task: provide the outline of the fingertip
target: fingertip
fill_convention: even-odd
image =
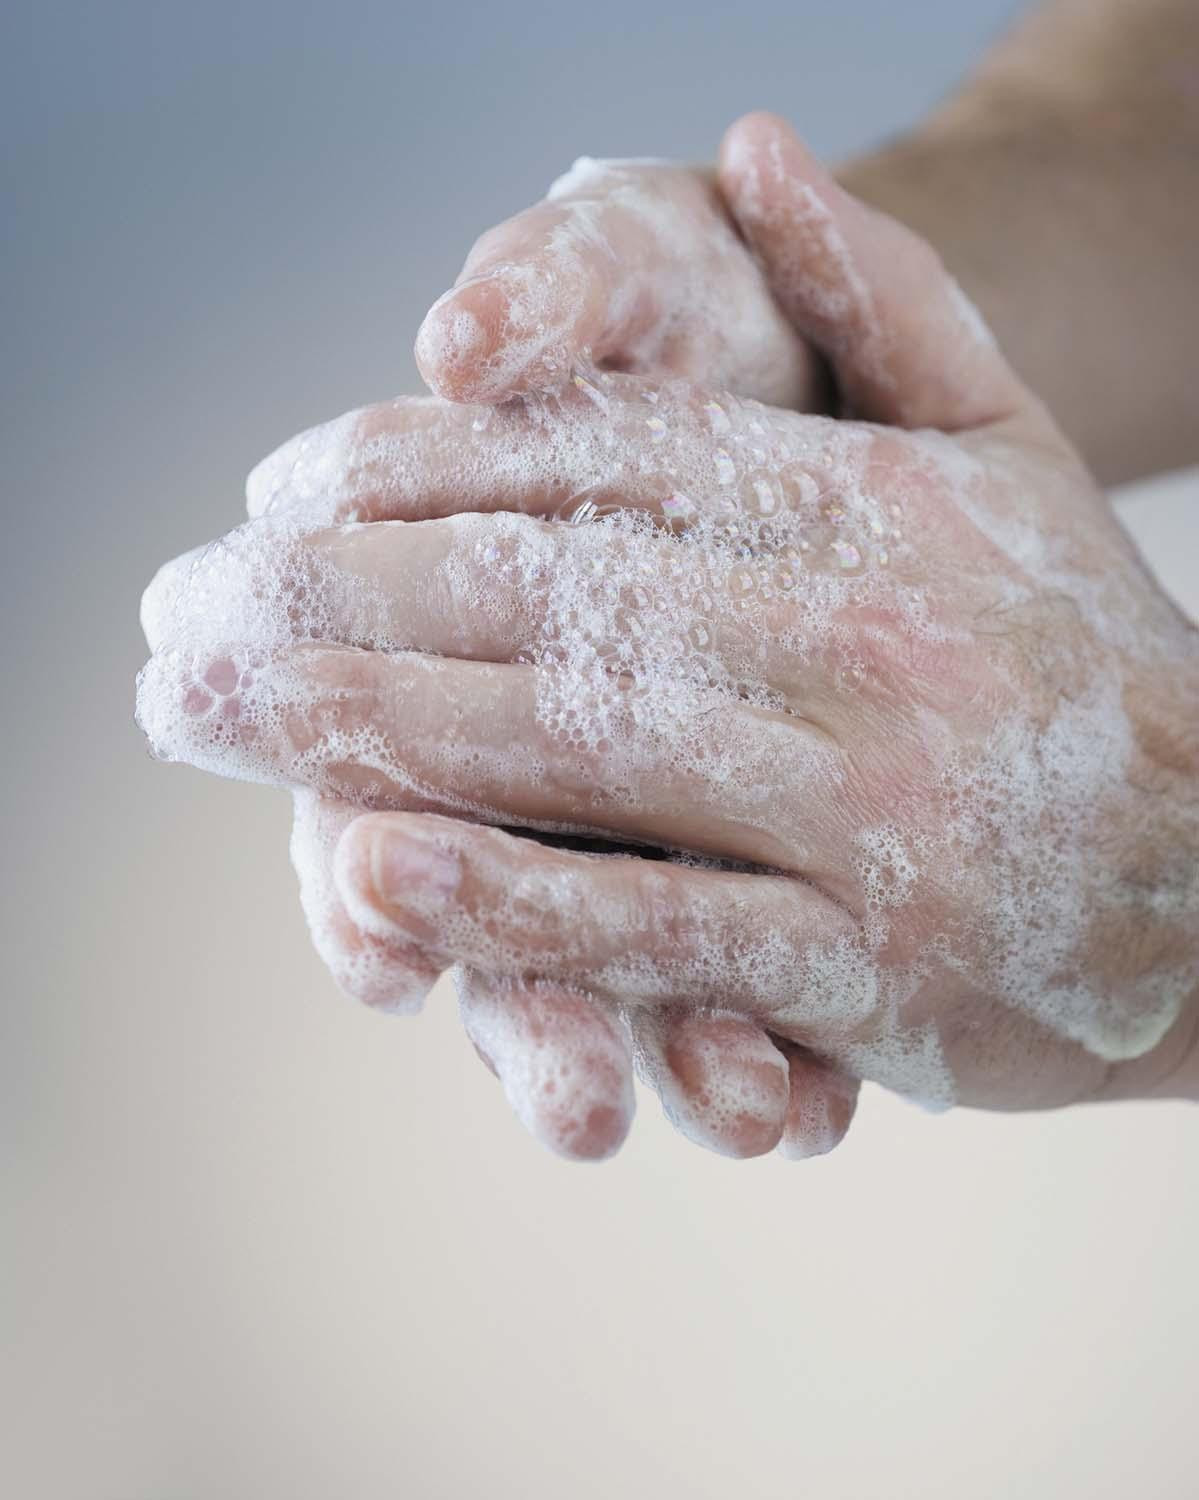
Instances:
[[[389,814],[364,813],[348,824],[339,837],[334,848],[331,867],[334,888],[350,919],[359,929],[378,938],[395,933],[396,924],[391,914],[381,911],[372,871],[374,851],[377,841],[386,837]]]
[[[787,1064],[760,1026],[740,1016],[707,1013],[641,1018],[641,1036],[649,1081],[658,1091],[668,1118],[688,1139],[706,1149],[734,1159],[746,1159],[772,1152],[780,1143],[789,1098]]]
[[[333,858],[334,885],[353,920],[366,932],[380,938],[424,942],[434,938],[439,914],[459,890],[463,869],[452,839],[456,831],[448,821],[421,814],[367,813],[350,824],[340,836]]]
[[[584,995],[550,984],[499,985],[476,971],[457,971],[462,1021],[473,1047],[500,1082],[510,1106],[530,1135],[557,1155],[572,1161],[603,1161],[615,1154],[627,1137],[636,1109],[627,1039],[613,1017]]]
[[[789,1096],[784,1127],[778,1149],[780,1154],[791,1160],[801,1160],[827,1154],[841,1143],[849,1130],[856,1108],[860,1084],[859,1080],[799,1049],[788,1051]]]
[[[982,319],[948,273],[934,247],[908,227],[847,191],[782,118],[760,111],[735,122],[722,143],[719,181],[731,214],[761,263],[773,290],[797,329],[825,354],[836,374],[848,409],[863,418],[909,428],[934,427],[952,432],[1025,414],[1042,437],[1061,442],[1037,403],[1007,364]]]
[[[563,377],[571,356],[570,347],[581,295],[568,276],[550,274],[534,262],[522,266],[506,262],[460,281],[432,305],[418,332],[414,352],[420,373],[435,394],[458,404],[497,404],[512,397],[552,386]]]
[[[288,454],[298,441],[294,438],[259,461],[249,472],[245,481],[245,499],[247,515],[252,519],[257,519],[270,510],[274,499],[282,487],[290,466]]]
[[[359,934],[360,942],[345,946],[338,962],[322,954],[340,991],[350,999],[377,1013],[393,1016],[419,1015],[440,974],[434,969],[427,969],[414,962],[402,960],[390,953],[385,945],[365,934]]]
[[[564,1158],[577,1161],[604,1161],[615,1155],[626,1139],[631,1125],[632,1112],[611,1104],[598,1104],[592,1106],[580,1120],[572,1122],[567,1133],[557,1132],[546,1143]]]
[[[245,495],[247,515],[252,519],[258,519],[277,510],[285,503],[292,489],[291,483],[302,463],[307,434],[301,433],[289,439],[263,458],[250,470],[245,482]]]
[[[781,116],[767,109],[749,111],[737,119],[726,129],[718,153],[718,163],[721,168],[735,169],[770,140],[784,134],[793,134],[787,121]]]
[[[575,208],[542,204],[489,231],[473,248],[462,278],[432,306],[417,335],[415,354],[420,372],[436,393],[454,402],[495,404],[514,396],[557,390],[568,380],[573,363],[604,333],[611,288],[609,284],[610,256],[600,248],[597,229],[589,216],[580,222]]]
[[[207,549],[203,545],[172,559],[159,568],[143,593],[138,617],[151,654],[157,652],[165,646],[174,630],[180,605],[184,597],[193,566]]]
[[[295,814],[290,849],[293,866],[299,879],[301,903],[314,946],[342,995],[388,1016],[418,1014],[439,975],[415,948],[382,941],[361,930],[353,921],[336,891],[332,875],[332,858],[339,837],[359,814],[355,807],[338,799],[321,798],[307,792],[295,796]]]
[[[332,867],[335,884],[340,891],[343,887],[356,892],[369,884],[369,866],[371,849],[374,842],[394,821],[396,815],[382,812],[361,812],[343,827],[334,847]]]
[[[750,184],[760,188],[771,183],[779,185],[796,176],[832,181],[826,169],[785,118],[772,112],[762,110],[748,113],[733,123],[725,133],[718,156],[718,172],[722,185],[743,191]]]
[[[494,399],[501,389],[491,365],[508,316],[508,296],[493,274],[480,278],[473,278],[450,289],[433,304],[419,328],[413,351],[419,372],[435,395],[460,403]]]
[[[332,516],[345,496],[347,479],[355,456],[361,413],[351,411],[298,434],[281,445],[252,468],[245,482],[246,510],[251,519],[315,505]]]
[[[202,769],[217,769],[224,765],[223,754],[239,740],[239,699],[234,689],[243,665],[228,655],[193,656],[169,645],[153,654],[139,673],[136,686],[135,721],[148,741],[153,756],[162,761],[186,760]]]

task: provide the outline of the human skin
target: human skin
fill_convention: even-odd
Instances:
[[[1046,403],[1101,483],[1114,484],[1199,460],[1195,389],[1199,325],[1194,249],[1199,237],[1199,8],[1191,0],[1057,0],[1034,8],[921,123],[881,148],[841,166],[836,176],[854,195],[905,223],[930,242],[992,328],[1012,365]],[[532,357],[534,331],[511,316],[520,299],[504,295],[516,278],[533,283],[550,264],[549,242],[568,216],[562,202],[543,204],[486,233],[471,252],[457,286],[436,304],[417,341],[418,364],[433,389],[450,399],[488,401],[550,386],[583,347],[641,374],[677,373],[778,404],[824,410],[835,397],[758,306],[712,190],[721,173],[621,162],[606,174],[579,175],[574,196],[598,210],[598,233],[575,266],[577,316],[551,345],[551,370]],[[448,320],[463,310],[478,315],[488,335],[487,349],[463,350],[448,333]],[[645,311],[664,290],[677,300],[639,328],[633,319],[600,315],[612,300]],[[479,274],[499,266],[511,273],[480,283]],[[674,236],[660,231],[673,218]]]
[[[929,229],[1008,342],[1027,346],[1034,374],[1099,463],[1105,441],[1151,465],[1188,452],[1169,435],[1179,387],[1167,379],[1185,342],[1186,299],[1162,318],[1163,301],[1144,294],[1187,271],[1170,223],[1197,198],[1173,190],[1189,156],[1179,60],[1194,52],[1194,18],[1183,5],[1053,6],[989,58],[975,79],[911,139],[841,171],[842,179]],[[731,234],[709,174],[649,163],[597,165],[565,182],[555,201],[483,236],[459,281],[426,322],[417,350],[426,377],[447,396],[498,399],[515,391],[552,385],[585,350],[618,368],[703,374],[734,390],[814,408],[836,399],[807,350],[762,291],[761,273]],[[319,949],[344,987],[376,1004],[402,1009],[406,990],[426,987],[431,976],[409,951],[400,959],[351,921],[333,886],[331,862],[336,836],[355,814],[353,803],[312,797],[298,799],[295,841],[305,906]],[[749,1115],[703,1119],[712,1072],[761,1074],[770,1057],[736,1058],[725,1022],[689,1012],[665,1023],[675,1070],[654,1069],[677,1121],[707,1144],[742,1155],[770,1143],[770,1131]],[[574,228],[581,253],[570,268],[572,314],[547,343],[543,329],[513,318],[544,270],[562,270],[561,244]],[[536,1089],[513,1092],[527,1124],[559,1150],[602,1155],[620,1133],[585,1129],[559,1103],[539,1116]],[[1139,336],[1121,350],[1118,373],[1139,370],[1131,393],[1097,361],[1063,357],[1083,331],[1117,329],[1112,302]],[[512,990],[489,1024],[490,1044],[513,1065],[529,1027]],[[1036,191],[1026,205],[1025,185],[1054,196],[1067,164],[1074,187],[1067,211],[1053,214],[1055,258],[1046,254]],[[1047,264],[1060,310],[1070,315],[1047,321],[1028,283]],[[1094,236],[1094,211],[1113,198],[1139,207]],[[792,1057],[792,1083],[820,1102],[816,1064]],[[464,309],[489,336],[484,348],[464,349],[459,335]],[[1130,286],[1125,272],[1133,254],[1147,273]],[[790,1146],[802,1154],[817,1144],[792,1130]],[[554,1073],[552,1038],[540,1047]],[[506,1019],[512,1045],[496,1045]],[[549,1002],[542,990],[533,1009],[543,1015]],[[594,1040],[602,1048],[607,1034],[597,1021]]]
[[[915,131],[840,170],[838,177],[861,197],[920,230],[933,242],[977,303],[1023,374],[1043,396],[1101,478],[1111,483],[1196,458],[1194,395],[1199,318],[1191,251],[1199,224],[1199,10],[1182,0],[1060,0],[1040,7],[985,57],[968,81]],[[434,315],[417,344],[424,374],[444,395],[482,399],[544,384],[546,372],[509,365],[507,382],[489,391],[472,360],[450,361]],[[544,259],[545,241],[535,213],[485,236],[466,264],[464,278],[505,258],[528,269]],[[639,264],[637,245],[609,230],[589,259],[586,305],[602,307],[615,271]],[[575,350],[596,337],[620,368],[653,369],[620,322],[598,331],[593,317],[574,339]],[[835,397],[815,373],[793,404],[822,409]],[[739,355],[721,382],[736,390],[753,361]],[[665,176],[652,187],[661,203],[670,203],[678,179]],[[501,299],[486,321],[502,337],[507,311]],[[476,295],[469,287],[442,300],[449,309]],[[685,347],[671,368],[689,369]],[[570,364],[570,338],[558,359]]]
[[[985,56],[962,86],[913,130],[839,170],[838,177],[857,196],[900,219],[931,242],[993,328],[1013,365],[1048,405],[1101,482],[1111,485],[1199,460],[1196,351],[1199,343],[1194,247],[1199,241],[1199,7],[1190,0],[1055,0],[1035,8]]]
[[[255,507],[307,518],[303,546],[336,572],[387,584],[331,648],[306,644],[278,657],[160,655],[143,691],[143,720],[165,754],[385,808],[347,824],[331,861],[336,891],[354,929],[423,975],[464,962],[467,1018],[503,1077],[571,1006],[596,1051],[586,1120],[616,1133],[627,1118],[628,1068],[609,1016],[627,1018],[651,1076],[669,1072],[677,1114],[713,1105],[716,1118],[683,1121],[709,1144],[760,1149],[789,1130],[827,1145],[847,1124],[852,1074],[936,1101],[1022,1109],[1125,1094],[1194,1092],[1197,766],[1191,734],[1199,698],[1194,633],[1155,589],[1083,467],[1039,403],[1016,379],[926,245],[842,193],[777,121],[751,116],[726,141],[721,183],[791,325],[826,358],[845,401],[866,420],[838,423],[739,403],[688,384],[608,375],[551,403],[492,413],[400,402],[362,414],[287,450],[255,478]],[[647,569],[662,597],[640,617],[693,625],[674,593],[680,563],[691,598],[697,569],[711,598],[702,657],[734,693],[681,695],[664,752],[661,722],[615,708],[623,797],[609,800],[613,747],[562,741],[546,719],[528,649],[560,640],[551,579],[581,568],[622,585],[591,600],[587,639],[567,642],[565,683],[585,646],[619,644],[632,588]],[[753,872],[558,851],[460,820],[464,812],[491,822],[589,830],[751,864]],[[670,525],[551,527],[533,520],[583,492]],[[732,440],[710,420],[713,403],[740,439],[731,520],[721,459]],[[489,1031],[507,1013],[531,1018],[512,1049]],[[662,1028],[709,1027],[682,1061]],[[516,742],[533,752],[522,767],[488,754]],[[345,516],[411,523],[333,531]],[[472,770],[445,762],[445,744],[468,745]],[[713,1079],[731,1057],[742,1071],[733,1086]],[[611,434],[627,464],[613,485]],[[538,443],[546,461],[520,477]]]

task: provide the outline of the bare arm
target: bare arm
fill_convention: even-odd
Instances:
[[[1044,398],[1104,483],[1114,483],[1199,460],[1199,5],[1192,0],[1054,0],[1038,9],[988,54],[972,78],[917,131],[847,166],[840,177],[855,194],[903,220],[932,242],[994,329],[1014,364]]]

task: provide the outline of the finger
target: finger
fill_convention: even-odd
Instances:
[[[412,653],[384,654],[338,647],[302,646],[265,660],[247,649],[193,659],[171,651],[153,657],[138,679],[138,719],[157,755],[237,778],[316,790],[374,807],[449,810],[480,820],[602,833],[797,871],[850,902],[857,894],[845,858],[846,781],[839,752],[828,736],[800,718],[764,711],[683,680],[675,662],[632,691],[599,665],[593,674],[451,660]],[[778,799],[782,787],[804,813],[795,826],[779,830]]]
[[[161,567],[141,601],[143,626],[152,651],[251,640],[264,648],[316,641],[388,652],[417,651],[477,661],[539,663],[557,656],[569,639],[572,653],[591,652],[615,675],[670,661],[671,670],[764,705],[785,706],[814,718],[841,706],[816,647],[811,619],[818,606],[820,553],[784,547],[762,559],[743,559],[729,548],[706,545],[702,535],[646,531],[622,515],[603,524],[565,525],[501,512],[492,516],[468,514],[423,522],[385,522],[309,530],[263,519]]]
[[[343,993],[375,1009],[403,1015],[419,1011],[439,972],[429,964],[418,945],[395,938],[362,931],[350,918],[338,893],[333,876],[333,855],[343,831],[362,811],[344,800],[319,797],[310,791],[296,792],[290,857],[299,879],[301,902],[315,949]]]
[[[498,402],[515,395],[560,388],[580,363],[644,372],[684,374],[783,406],[797,405],[812,394],[813,359],[776,306],[758,268],[733,229],[710,173],[663,163],[583,160],[551,187],[549,199],[485,233],[472,249],[456,285],[436,302],[420,327],[415,350],[419,370],[435,393],[457,402]]]
[[[577,1160],[602,1160],[614,1154],[626,1137],[636,1108],[628,1040],[614,1016],[590,998],[553,984],[504,984],[473,970],[456,970],[462,1022],[475,1048],[500,1081],[513,1111],[534,1137],[560,1155]]]
[[[246,479],[249,516],[288,514],[323,526],[345,521],[420,520],[464,512],[515,511],[550,516],[579,501],[637,509],[674,521],[691,513],[723,511],[738,503],[760,505],[759,480],[786,470],[801,491],[835,471],[843,482],[852,481],[857,444],[839,423],[751,405],[684,381],[663,385],[632,376],[600,373],[589,379],[577,374],[569,388],[551,400],[508,403],[501,407],[466,407],[430,398],[402,398],[347,414],[295,437],[261,462]]]
[[[901,426],[960,430],[1039,411],[1039,405],[1013,373],[978,316],[927,243],[893,219],[864,205],[841,188],[780,118],[758,112],[733,124],[722,144],[719,179],[734,216],[762,263],[777,297],[798,329],[829,358],[845,397],[856,415]]]
[[[435,967],[462,961],[500,979],[550,982],[608,1000],[658,1006],[679,1003],[798,1020],[797,997],[812,951],[824,943],[831,957],[827,992],[813,1000],[804,1024],[818,1025],[836,1013],[856,1025],[853,1000],[845,992],[846,965],[837,966],[833,949],[856,930],[846,913],[806,884],[785,878],[688,867],[664,861],[581,854],[444,817],[395,813],[366,815],[347,828],[335,859],[336,886],[352,917],[364,930],[419,945]]]
[[[643,1008],[630,1013],[638,1072],[658,1093],[668,1119],[690,1140],[719,1154],[744,1159],[773,1150],[781,1139],[788,1110],[789,1088],[787,1062],[760,1025],[735,1014],[706,1011],[651,1011]]]
[[[533,1135],[561,1155],[577,1159],[600,1159],[614,1153],[626,1136],[635,1106],[627,1041],[615,1020],[584,997],[556,991],[513,986],[504,995],[486,977],[459,971],[458,978],[465,1028],[485,1062],[502,1080],[508,1097]],[[363,931],[349,916],[334,885],[333,855],[340,836],[361,810],[348,803],[302,791],[296,794],[291,853],[300,882],[302,904],[316,949],[343,993],[375,1009],[395,1015],[419,1012],[439,973],[419,946]]]
[[[839,1144],[847,1132],[856,1109],[860,1081],[833,1064],[822,1060],[803,1048],[781,1039],[776,1039],[789,1071],[789,1097],[779,1150],[785,1156],[798,1160],[825,1154]]]
[[[629,488],[633,505],[647,487],[612,457],[617,438],[610,421],[625,412],[629,403],[601,395],[598,384],[581,380],[581,386],[549,405],[516,403],[497,409],[461,406],[429,398],[402,398],[349,413],[294,437],[256,466],[247,479],[247,510],[251,517],[298,513],[315,523],[331,524],[342,521],[417,520],[469,511],[518,510],[536,514],[551,514],[577,495],[612,500]],[[647,499],[656,500],[662,490],[659,484]]]

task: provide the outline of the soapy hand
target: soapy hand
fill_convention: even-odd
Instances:
[[[469,256],[457,284],[433,307],[417,338],[417,359],[431,388],[450,399],[494,401],[560,386],[582,362],[616,370],[688,375],[780,405],[814,409],[830,398],[820,362],[783,316],[759,267],[732,224],[711,172],[656,161],[582,161],[551,187],[548,200],[484,235]],[[566,997],[537,1001],[554,1022],[531,1053],[517,997],[510,993],[487,1024],[491,1051],[504,1054],[510,1093],[533,1133],[569,1154],[607,1153],[626,1130],[633,1096],[626,1090],[619,1113],[597,1106],[601,1127],[577,1123],[592,1110],[586,1091],[561,1087],[563,1070],[578,1080],[576,1031],[561,1031]],[[717,1080],[725,1097],[737,1094],[738,1061],[727,1022],[689,1013],[667,1023],[666,1040],[673,1057],[688,1059],[702,1046],[704,1067],[686,1066],[687,1093],[700,1096]],[[309,920],[322,952],[344,983],[347,951],[357,967],[363,938],[339,907],[324,860],[298,859]],[[775,1139],[751,1111],[720,1118],[702,1138],[719,1148],[741,1154],[769,1148]],[[338,809],[316,798],[296,803],[296,848],[323,846]],[[750,1066],[756,1074],[762,1061],[777,1084],[778,1052],[759,1046]],[[793,1128],[787,1137],[793,1152],[826,1146],[828,1133],[801,1141]],[[597,1015],[590,1023],[595,1047],[610,1045],[608,1021]],[[463,1000],[463,1013],[478,1038],[478,1004]],[[546,1077],[552,1093],[528,1085],[535,1073]],[[392,993],[394,980],[379,979],[380,995]],[[588,1012],[570,1002],[583,1026]]]
[[[472,250],[457,284],[433,307],[417,338],[417,358],[430,388],[450,399],[498,402],[516,395],[560,387],[581,364],[641,373],[690,375],[742,395],[812,411],[832,397],[820,362],[782,314],[757,263],[734,228],[711,172],[654,161],[580,161],[550,189],[549,199],[486,234]],[[677,1088],[659,1069],[659,1091],[677,1096],[671,1114],[716,1149],[747,1155],[773,1146],[775,1133],[752,1109],[718,1115],[706,1106],[707,1127],[686,1100],[738,1095],[744,1066],[731,1042],[728,1020],[688,1012],[666,1022],[664,1044],[682,1068]],[[560,1150],[610,1149],[623,1131],[577,1130],[573,1113],[561,1111],[557,1075],[572,1066],[576,1038],[551,1029],[535,1051],[537,1068],[553,1085],[548,1114],[543,1092],[526,1084],[532,1059],[511,992],[489,1021],[490,1047],[507,1057],[506,1075],[522,1081],[509,1092],[533,1132]],[[797,1059],[791,1069],[796,1085],[808,1078],[804,1121],[820,1120],[819,1069],[810,1059],[802,1074]],[[801,1135],[794,1110],[787,1148],[799,1155],[826,1148],[833,1138],[826,1129]],[[754,1034],[750,1071],[755,1078],[765,1068],[778,1095],[779,1057]],[[318,799],[297,805],[296,842],[309,846],[322,804]],[[848,1122],[845,1081],[833,1078],[839,1132]],[[317,939],[332,966],[345,958],[345,942]],[[314,881],[312,862],[300,862],[305,888],[330,889],[330,876]],[[609,1035],[605,1020],[591,1022],[599,1044]],[[469,1025],[478,1008],[464,998],[463,1011]],[[314,933],[329,933],[330,922],[313,921]],[[353,934],[353,924],[343,917],[336,930]],[[499,1031],[518,1027],[502,1048]],[[556,1018],[565,1002],[560,996],[552,1004]],[[338,909],[332,897],[320,905]]]
[[[551,188],[550,199],[486,234],[472,252],[457,285],[436,303],[418,337],[417,355],[430,386],[448,397],[500,400],[522,392],[560,385],[579,364],[594,361],[612,369],[705,374],[737,393],[810,408],[830,397],[820,362],[782,314],[756,261],[732,225],[711,172],[657,161],[581,161]],[[527,1125],[558,1152],[584,1156],[609,1154],[627,1130],[633,1103],[631,1087],[617,1087],[615,1104],[593,1097],[575,1060],[598,1055],[613,1044],[610,1018],[566,995],[509,995],[488,1021],[488,1047],[504,1057],[510,1094]],[[305,912],[318,949],[343,989],[382,1009],[409,1009],[432,979],[427,969],[357,930],[337,895],[330,866],[333,846],[355,808],[339,799],[297,795],[293,851]],[[726,1097],[736,1093],[739,1062],[728,1019],[688,1013],[666,1023],[666,1044],[683,1069],[682,1095],[702,1096],[712,1080]],[[751,1112],[712,1118],[707,1143],[737,1155],[769,1149],[777,1135]],[[331,479],[314,453],[302,453],[289,474],[288,505],[307,490],[323,496]],[[750,1073],[780,1072],[779,1054],[754,1031]],[[800,1116],[793,1112],[787,1147],[803,1154],[829,1145],[828,1132],[798,1134]],[[268,511],[272,503],[269,462],[250,481],[251,512]],[[459,484],[457,434],[451,425],[444,457],[447,484]],[[480,1005],[463,998],[463,1013],[478,1043]],[[820,1099],[810,1086],[803,1121],[818,1121]],[[791,1067],[793,1078],[823,1076],[817,1063]],[[592,1069],[590,1076],[613,1092],[610,1071]],[[547,1016],[530,1043],[530,1015]],[[847,1088],[839,1078],[833,1082],[839,1100]],[[591,1036],[580,1048],[580,1027]]]
[[[733,224],[712,172],[658,161],[581,160],[553,184],[545,201],[490,230],[475,243],[455,285],[433,305],[416,338],[416,360],[432,391],[452,401],[490,403],[563,387],[580,361],[600,368],[656,376],[677,375],[787,408],[816,409],[827,397],[820,363],[778,307],[761,268]]]
[[[528,1120],[565,1149],[601,1155],[628,1124],[629,1071],[618,1011],[671,1112],[691,1134],[730,1151],[827,1146],[846,1126],[857,1075],[929,1101],[1025,1107],[1153,1087],[1183,1056],[1195,1016],[1195,805],[1195,638],[1150,582],[1077,459],[1008,369],[926,246],[844,196],[775,122],[751,118],[727,142],[722,184],[794,325],[831,361],[843,400],[870,422],[840,423],[757,406],[691,385],[579,370],[562,394],[491,411],[412,401],[372,409],[296,441],[255,474],[250,501],[263,520],[159,580],[146,605],[156,656],[142,680],[141,717],[160,751],[223,771],[305,787],[340,802],[340,823],[310,850],[309,911],[332,902],[353,939],[351,989],[403,968],[415,993],[449,962],[467,963],[467,1025]],[[591,833],[688,852],[665,859],[567,852],[461,819]]]
[[[449,398],[497,400],[562,384],[572,370],[595,361],[611,369],[704,374],[736,393],[811,409],[831,397],[821,363],[781,313],[758,263],[732,225],[711,171],[651,161],[584,161],[553,185],[548,200],[485,235],[472,252],[456,286],[437,302],[417,338],[418,359],[432,388]],[[578,1027],[590,1026],[592,1056],[612,1044],[610,1021],[571,1001],[574,1027],[562,1024],[568,998],[509,994],[486,1027],[492,1054],[505,1056],[509,1093],[532,1132],[562,1153],[607,1155],[622,1139],[632,1111],[632,1089],[622,1090],[618,1110],[596,1101],[580,1084]],[[297,796],[293,851],[305,912],[318,949],[343,988],[380,1007],[399,1009],[414,983],[420,993],[430,980],[357,930],[337,896],[329,866],[335,837],[354,810],[338,799]],[[715,1083],[724,1098],[736,1095],[743,1070],[728,1019],[689,1012],[666,1021],[664,1043],[681,1068],[674,1093],[685,1107],[671,1112],[709,1145],[739,1155],[771,1148],[778,1133],[752,1110],[717,1116],[706,1103],[707,1128],[696,1111]],[[793,1081],[808,1080],[803,1112],[792,1111],[785,1141],[792,1154],[826,1149],[834,1138],[821,1124],[821,1067],[797,1057],[790,1063]],[[765,1067],[778,1089],[779,1055],[754,1030],[748,1067],[755,1078]],[[319,494],[327,478],[303,457],[290,476],[289,501],[307,486]],[[251,511],[270,509],[269,463],[250,483]],[[847,1124],[846,1081],[832,1078],[834,1116]],[[526,1006],[552,1017],[530,1045]],[[478,1005],[463,998],[462,1012],[478,1041]],[[452,485],[457,453],[445,455]]]

